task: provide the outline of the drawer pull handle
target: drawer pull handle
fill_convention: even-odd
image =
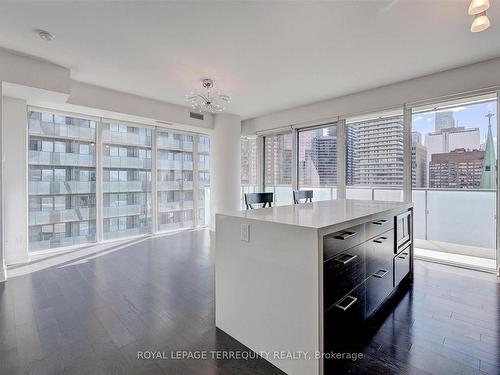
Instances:
[[[357,232],[345,232],[341,234],[334,237],[336,239],[342,240],[346,240],[355,236],[356,236]]]
[[[402,259],[406,259],[406,258],[408,255],[408,253],[403,253],[400,255],[398,255],[398,258]]]
[[[353,255],[345,254],[334,259],[336,261],[345,265],[349,263],[355,259],[358,258],[358,255]]]
[[[342,299],[342,300],[335,304],[336,307],[342,309],[340,310],[346,311],[355,303],[357,302],[357,297],[347,296]]]
[[[384,269],[380,269],[382,270],[379,270],[373,274],[373,276],[379,278],[383,278],[389,271]]]
[[[384,219],[382,219],[374,222],[373,223],[373,224],[378,225],[382,225],[388,221]]]
[[[383,243],[386,239],[387,241],[387,237],[382,237],[384,236],[380,237],[374,240],[373,242],[378,243]]]

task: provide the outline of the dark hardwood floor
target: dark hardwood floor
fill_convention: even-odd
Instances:
[[[218,359],[137,360],[137,351],[156,351],[168,353],[181,350],[247,350],[244,346],[215,328],[214,306],[214,257],[213,242],[207,229],[145,240],[122,249],[96,257],[78,259],[22,276],[15,277],[0,285],[0,374],[230,374],[283,374],[278,369],[261,359],[253,360]],[[419,261],[415,261],[415,285],[401,299],[394,310],[389,313],[373,336],[362,345],[363,359],[335,369],[334,373],[392,374],[500,374],[500,286],[490,275]]]

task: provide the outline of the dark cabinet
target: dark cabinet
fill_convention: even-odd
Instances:
[[[326,351],[332,350],[339,351],[351,349],[360,335],[365,315],[366,288],[364,282],[355,289],[351,291],[338,301],[325,312],[324,327],[325,347]]]
[[[332,257],[323,263],[323,268],[324,280],[323,284],[324,298],[324,310],[330,308],[333,303],[337,301],[347,293],[355,288],[365,280],[366,270],[366,257],[364,244],[361,244],[338,254]]]
[[[391,293],[393,289],[393,274],[394,240],[394,231],[392,229],[384,233],[369,240],[365,243],[366,249],[367,276],[366,285],[367,292],[366,305],[366,315],[369,316],[375,312],[382,303]]]
[[[335,233],[323,237],[323,297],[324,319],[324,342],[326,351],[339,351],[351,349],[362,334],[366,323],[393,293],[395,289],[408,274],[411,268],[411,210],[399,215],[387,216]],[[397,250],[403,248],[402,252]]]
[[[410,245],[408,245],[394,257],[394,280],[393,287],[397,286],[410,272]]]

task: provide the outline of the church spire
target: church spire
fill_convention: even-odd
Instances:
[[[480,189],[492,189],[496,190],[497,184],[497,175],[496,162],[495,149],[493,141],[491,122],[491,119],[494,115],[490,110],[487,115],[484,116],[488,118],[488,131],[486,143],[485,154],[483,164],[483,168],[480,185]]]

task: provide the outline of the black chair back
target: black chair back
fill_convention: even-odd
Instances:
[[[245,199],[246,210],[255,208],[251,205],[258,204],[263,204],[262,208],[265,208],[267,203],[268,204],[270,208],[272,203],[273,203],[273,193],[269,192],[265,192],[267,193],[247,193],[244,195]]]
[[[301,204],[300,199],[305,199],[304,203],[309,202],[307,201],[312,202],[313,194],[313,190],[294,190],[293,193],[293,198],[294,204],[299,204],[300,202]]]

